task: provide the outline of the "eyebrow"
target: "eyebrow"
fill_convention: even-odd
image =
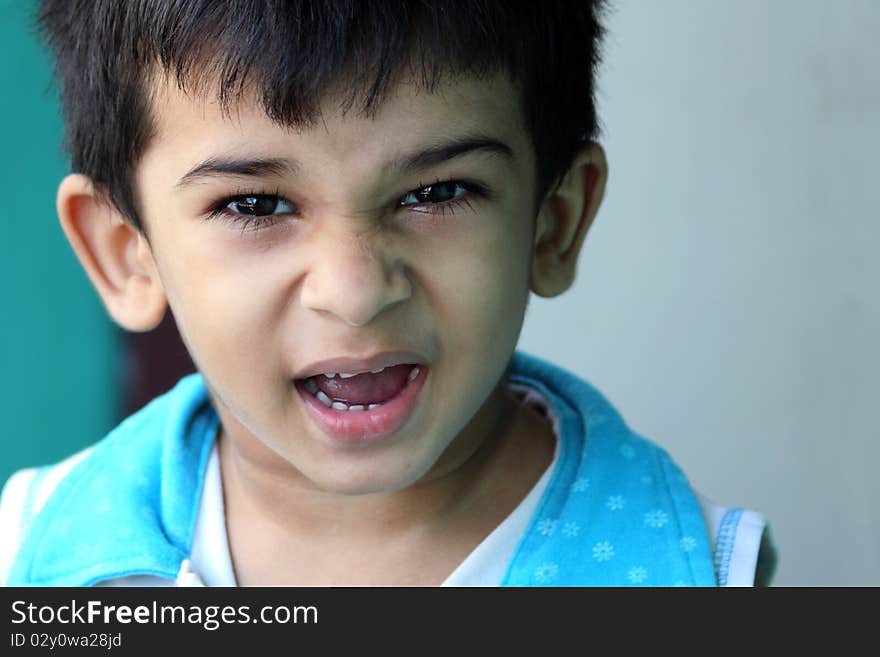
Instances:
[[[395,159],[391,162],[390,166],[401,171],[423,170],[463,155],[477,152],[481,152],[499,156],[511,163],[515,160],[513,150],[505,143],[495,138],[483,135],[467,135],[453,138],[437,144],[425,147],[413,153]]]
[[[476,134],[456,137],[439,143],[420,148],[414,152],[394,158],[386,166],[401,171],[421,171],[461,156],[473,153],[484,153],[500,157],[512,164],[515,158],[512,148],[502,141],[490,136]],[[257,158],[211,157],[192,168],[176,183],[175,188],[183,188],[205,178],[230,176],[249,177],[292,175],[301,169],[301,164],[294,159],[278,158]]]
[[[257,177],[269,175],[279,176],[283,174],[294,174],[299,167],[295,161],[282,158],[256,158],[212,157],[197,165],[184,175],[176,184],[175,188],[183,188],[203,178],[230,176]]]

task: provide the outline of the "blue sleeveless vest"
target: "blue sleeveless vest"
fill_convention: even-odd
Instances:
[[[696,498],[684,475],[663,449],[629,430],[612,405],[588,383],[548,362],[516,350],[506,374],[510,382],[538,390],[547,400],[555,417],[559,452],[556,467],[535,513],[510,562],[502,586],[714,586],[716,582],[707,530]],[[118,426],[63,478],[29,526],[8,578],[7,585],[87,586],[103,580],[133,575],[155,575],[173,580],[190,553],[207,463],[219,423],[201,375],[192,373]]]

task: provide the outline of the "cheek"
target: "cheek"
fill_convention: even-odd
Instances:
[[[528,218],[508,213],[488,222],[486,230],[463,232],[449,243],[449,248],[437,249],[442,255],[426,259],[433,264],[425,275],[432,282],[426,284],[436,292],[435,311],[442,314],[440,320],[447,324],[449,333],[446,337],[458,343],[460,348],[483,351],[507,347],[512,336],[518,336],[528,296],[528,278],[530,263],[529,234],[523,229]]]
[[[273,280],[259,264],[259,258],[246,258],[229,243],[225,235],[221,240],[196,239],[179,233],[174,244],[174,253],[169,260],[172,264],[163,275],[170,304],[180,329],[199,367],[210,374],[219,374],[221,378],[228,372],[248,373],[258,370],[272,362],[270,346],[274,336],[272,321]]]

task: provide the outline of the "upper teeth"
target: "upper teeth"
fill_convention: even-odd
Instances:
[[[358,373],[347,373],[339,372],[338,376],[343,379],[351,378],[358,375]],[[330,379],[336,377],[338,373],[334,373],[324,373],[323,376]],[[376,369],[369,371],[374,374],[384,371],[384,367]]]

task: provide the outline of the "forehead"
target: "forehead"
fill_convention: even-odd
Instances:
[[[259,103],[244,96],[225,113],[216,97],[182,91],[173,81],[166,79],[154,86],[151,102],[152,136],[141,162],[160,159],[168,166],[191,164],[195,160],[210,158],[218,154],[254,153],[288,155],[293,148],[298,159],[359,160],[366,164],[426,142],[464,134],[479,134],[505,141],[516,151],[529,149],[519,90],[504,74],[484,77],[460,76],[447,78],[430,91],[405,82],[394,84],[372,115],[365,115],[341,93],[328,93],[319,104],[316,120],[304,125],[285,125],[271,120]]]

